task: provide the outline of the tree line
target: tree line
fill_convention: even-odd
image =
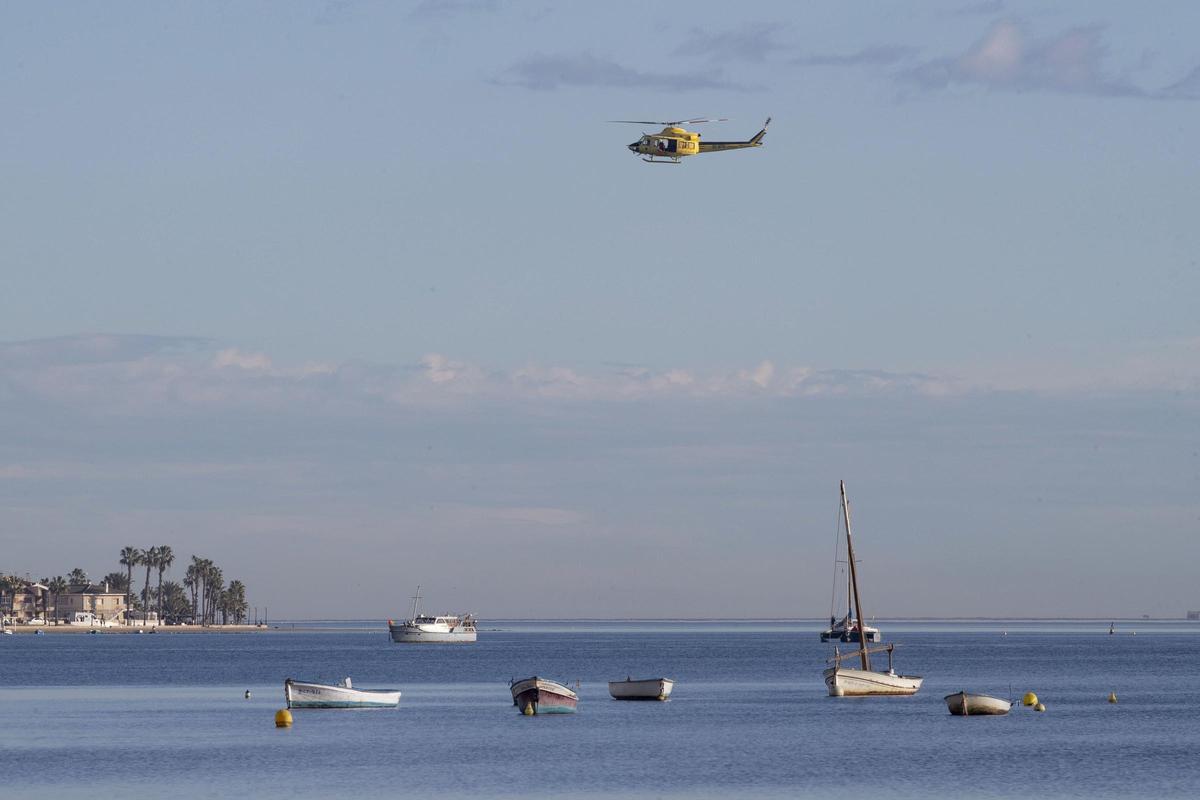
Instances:
[[[131,546],[120,549],[119,564],[125,568],[124,572],[111,572],[95,583],[108,586],[108,591],[126,594],[126,609],[135,612],[156,612],[158,620],[167,624],[241,624],[246,622],[249,609],[244,582],[234,579],[226,586],[222,570],[212,560],[193,555],[181,582],[164,579],[164,574],[175,564],[175,554],[170,546],[162,545],[143,549]],[[81,592],[93,584],[83,568],[75,568],[65,576],[45,577],[40,580],[54,599],[54,609],[58,608],[59,594]],[[14,594],[27,589],[29,582],[16,576],[0,576],[0,593]],[[144,569],[140,594],[136,589],[134,570]],[[151,586],[151,573],[156,573],[157,581]]]

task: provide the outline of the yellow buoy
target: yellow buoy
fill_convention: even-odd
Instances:
[[[1036,706],[1038,703],[1038,699],[1036,694],[1031,691],[1024,694],[1022,702],[1024,706]]]
[[[1108,697],[1108,703],[1114,704],[1118,702],[1115,692],[1110,692],[1110,695]]]
[[[1034,710],[1038,712],[1043,712],[1047,709],[1044,704],[1039,702],[1034,706]]]
[[[276,727],[281,728],[290,727],[293,723],[293,719],[292,715],[288,709],[280,709],[275,714],[274,718]]]
[[[523,710],[523,714],[527,716],[531,716],[535,714],[535,712],[531,702],[526,704]]]

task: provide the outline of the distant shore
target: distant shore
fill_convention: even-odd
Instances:
[[[266,632],[272,630],[271,626],[246,624],[242,625],[171,625],[143,627],[137,626],[94,627],[78,625],[25,625],[15,624],[4,627],[16,634],[36,634],[40,632],[47,634],[165,634],[188,633],[243,633]]]

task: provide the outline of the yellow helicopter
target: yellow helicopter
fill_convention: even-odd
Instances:
[[[763,146],[762,141],[771,120],[769,116],[761,130],[747,141],[719,141],[702,142],[700,134],[684,129],[683,125],[727,121],[727,118],[698,118],[676,121],[645,121],[615,120],[609,122],[665,126],[660,133],[645,134],[637,141],[626,146],[630,151],[643,156],[643,160],[649,163],[679,163],[679,158],[704,153]]]

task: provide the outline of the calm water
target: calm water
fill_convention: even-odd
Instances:
[[[478,644],[464,647],[394,646],[376,622],[328,626],[321,631],[191,635],[64,635],[0,637],[0,796],[71,794],[131,797],[345,797],[534,795],[688,797],[747,795],[832,797],[864,786],[888,797],[1200,797],[1200,626],[1143,622],[1118,624],[1118,635],[1108,636],[1106,623],[879,622],[888,638],[903,642],[896,659],[899,671],[926,675],[924,689],[914,698],[828,699],[819,673],[832,647],[818,642],[815,623],[486,622]],[[283,677],[332,680],[349,675],[362,687],[397,687],[405,692],[399,710],[297,711],[293,729],[273,728]],[[507,680],[535,673],[581,684],[578,715],[522,718],[511,704]],[[1006,696],[1034,689],[1049,709],[1041,715],[1022,708],[1003,718],[950,718],[941,696],[963,688]],[[669,703],[619,703],[608,699],[605,681],[626,676],[675,676],[676,691]],[[1104,701],[1111,690],[1120,696],[1117,706]]]

